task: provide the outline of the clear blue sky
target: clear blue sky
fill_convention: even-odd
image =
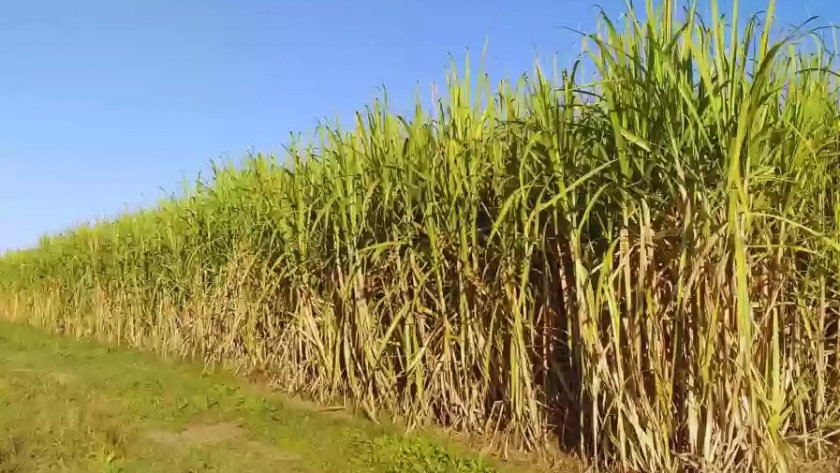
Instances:
[[[488,70],[496,79],[531,69],[535,53],[569,62],[579,51],[576,35],[560,29],[562,25],[591,31],[596,21],[596,2],[614,15],[624,10],[621,0],[162,0],[0,0],[0,250],[31,245],[45,232],[56,232],[82,221],[115,214],[126,207],[155,203],[162,188],[176,192],[183,177],[193,178],[211,160],[223,155],[239,158],[250,149],[277,153],[290,132],[310,132],[319,118],[348,117],[379,94],[376,87],[385,84],[394,103],[410,104],[417,85],[426,93],[432,81],[442,82],[450,53],[460,60],[468,47],[476,57],[489,39]],[[811,13],[832,19],[832,0],[778,0],[780,20],[797,22]],[[764,8],[765,0],[746,0],[746,9]]]

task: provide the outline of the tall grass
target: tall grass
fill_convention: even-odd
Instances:
[[[159,207],[43,240],[39,248],[8,254],[0,263],[1,313],[61,332],[268,372],[282,388],[324,399],[346,396],[372,413],[385,409],[415,424],[434,423],[491,433],[521,447],[536,447],[556,435],[597,462],[639,471],[789,471],[794,458],[823,454],[840,427],[839,331],[840,195],[838,87],[830,53],[810,31],[774,40],[771,21],[752,16],[743,28],[729,28],[717,10],[706,24],[694,8],[667,1],[657,8],[648,4],[642,21],[631,6],[619,25],[604,16],[597,33],[587,36],[587,58],[595,67],[595,82],[585,84],[577,67],[493,87],[488,77],[449,76],[449,97],[428,111],[418,103],[413,117],[394,116],[381,101],[356,116],[355,128],[321,127],[314,145],[289,147],[287,168],[260,154],[240,168],[216,168],[213,181]],[[728,22],[739,24],[737,3]]]

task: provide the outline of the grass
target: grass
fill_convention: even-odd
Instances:
[[[558,439],[593,462],[637,471],[790,471],[798,461],[829,456],[840,434],[840,165],[840,117],[837,73],[820,31],[803,28],[780,36],[772,23],[773,2],[765,15],[744,16],[736,2],[726,18],[712,1],[712,17],[704,20],[693,6],[667,1],[629,9],[618,23],[603,15],[596,32],[585,37],[593,78],[583,78],[580,66],[497,83],[468,69],[449,76],[447,97],[407,118],[390,113],[386,99],[359,113],[353,128],[321,127],[313,144],[291,146],[286,157],[252,156],[242,168],[217,167],[212,180],[154,208],[44,239],[38,247],[6,255],[0,262],[0,314],[55,331],[269,374],[279,387],[326,402],[346,398],[375,416],[388,411],[411,427],[435,424],[484,435],[496,446],[537,450]]]
[[[257,386],[238,382],[222,373],[205,373],[201,368],[159,360],[146,355],[50,336],[23,325],[0,322],[0,449],[0,472],[72,471],[77,472],[220,472],[237,471],[260,472],[398,472],[406,471],[475,473],[501,471],[470,455],[421,436],[411,436],[338,412],[331,413],[271,394]]]

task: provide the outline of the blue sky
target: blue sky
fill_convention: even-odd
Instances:
[[[411,104],[417,85],[426,94],[432,81],[442,82],[450,54],[460,61],[468,48],[476,58],[489,40],[487,68],[494,79],[517,75],[531,68],[536,53],[568,63],[580,52],[576,36],[561,26],[591,30],[596,20],[596,3],[614,15],[624,10],[622,0],[448,0],[60,0],[0,1],[0,251],[35,244],[41,234],[62,230],[78,222],[114,214],[129,206],[154,204],[163,190],[178,191],[182,177],[192,178],[212,160],[222,156],[240,157],[250,150],[279,153],[290,132],[310,132],[319,118],[348,117],[379,95],[378,86],[385,85],[395,104]],[[817,14],[832,20],[831,0],[778,0],[778,17],[789,23]],[[742,11],[765,7],[765,0],[746,0]]]

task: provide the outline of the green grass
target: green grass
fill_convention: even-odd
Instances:
[[[212,180],[154,208],[44,239],[39,246],[0,259],[0,315],[48,329],[177,357],[197,358],[246,371],[265,371],[277,385],[325,403],[346,399],[376,416],[385,411],[411,427],[435,424],[481,435],[510,448],[538,449],[559,439],[594,462],[639,471],[787,471],[801,459],[827,457],[840,436],[840,99],[834,54],[809,27],[783,34],[768,15],[744,16],[736,3],[725,18],[712,1],[712,18],[703,19],[696,8],[669,1],[628,9],[619,22],[603,16],[596,31],[584,38],[592,77],[583,77],[580,66],[496,83],[472,70],[452,71],[444,98],[427,108],[419,100],[413,116],[396,116],[384,99],[358,114],[352,127],[322,126],[310,146],[294,145],[282,157],[252,156],[241,168],[217,167]]]
[[[320,412],[317,408],[269,394],[259,386],[238,383],[227,375],[207,373],[198,368],[154,359],[146,355],[46,335],[25,326],[0,321],[0,472],[72,471],[77,472],[286,472],[429,472],[488,473],[496,471],[485,462],[420,436],[407,436],[341,412]]]

